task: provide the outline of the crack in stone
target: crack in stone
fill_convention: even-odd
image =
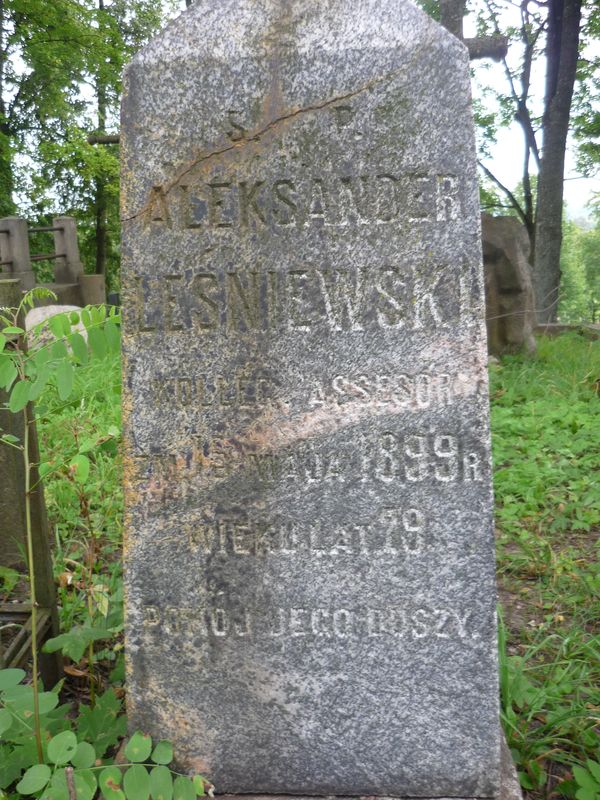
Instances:
[[[249,136],[245,136],[228,146],[205,153],[196,158],[177,175],[177,177],[163,187],[163,192],[166,196],[181,180],[200,164],[251,143],[259,141],[261,137],[281,124],[298,116],[319,111],[330,106],[353,98],[379,84],[392,79],[403,70],[399,70],[388,75],[372,79],[357,89],[321,102],[291,111],[272,120],[264,127]],[[147,203],[137,212],[133,216],[123,218],[121,222],[127,222],[138,218],[150,209],[153,202],[150,198]]]

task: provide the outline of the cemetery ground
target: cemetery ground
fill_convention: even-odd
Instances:
[[[600,345],[574,333],[539,340],[537,358],[512,356],[490,365],[499,589],[501,603],[500,652],[503,726],[525,790],[533,798],[565,797],[592,800],[600,797],[600,609],[600,571],[598,564],[600,501],[598,434],[600,430]],[[46,498],[54,539],[54,567],[59,596],[62,634],[54,643],[67,659],[61,699],[80,707],[78,729],[99,751],[111,756],[125,730],[124,717],[117,717],[125,695],[122,630],[122,569],[121,564],[122,502],[120,451],[120,370],[117,356],[112,355],[76,369],[75,394],[63,404],[51,384],[38,403],[39,428],[46,481]],[[6,602],[27,590],[21,576],[3,567],[0,572],[0,601]],[[74,458],[85,466],[74,470]]]

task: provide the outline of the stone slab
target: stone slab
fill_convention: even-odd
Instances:
[[[504,736],[501,738],[501,774],[498,800],[523,800],[523,793],[518,778],[517,771]],[[259,800],[313,800],[313,796],[267,795],[220,795],[217,790],[214,794],[222,800]],[[435,800],[475,800],[475,798],[435,798]],[[350,800],[337,796],[329,795],[325,800]],[[372,796],[363,796],[352,800],[372,800]],[[407,798],[381,798],[381,800],[410,800]],[[434,798],[420,798],[420,800],[434,800]]]
[[[500,783],[491,476],[479,211],[467,50],[407,0],[229,0],[219,3],[198,1],[134,59],[125,76],[121,137],[122,171],[128,708],[131,726],[174,741],[180,765],[201,771],[224,792],[258,794],[495,797]]]

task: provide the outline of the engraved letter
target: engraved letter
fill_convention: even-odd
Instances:
[[[245,181],[239,182],[240,210],[241,222],[244,227],[249,227],[250,223],[251,213],[255,216],[257,220],[264,224],[266,223],[263,211],[257,203],[257,195],[265,181],[255,181],[250,188]]]
[[[219,194],[224,190],[228,190],[231,186],[231,182],[215,182],[208,185],[210,190],[209,201],[209,224],[214,227],[221,228],[227,228],[232,227],[232,221],[225,218],[223,214],[223,197]]]
[[[194,322],[194,326],[206,330],[213,329],[217,327],[219,323],[218,308],[217,302],[205,292],[218,290],[218,282],[216,276],[211,273],[198,273],[193,278],[191,286],[191,292],[204,306],[194,308],[195,315]]]

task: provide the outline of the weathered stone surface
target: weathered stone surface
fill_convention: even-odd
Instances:
[[[501,765],[500,786],[498,800],[523,800],[523,795],[514,763],[504,735],[501,735]],[[310,800],[310,796],[303,797],[286,795],[274,795],[246,795],[244,800]],[[237,800],[240,795],[220,795],[221,800]],[[350,799],[329,795],[326,800],[348,800]],[[371,796],[362,796],[353,800],[371,800]],[[398,798],[382,797],[382,800],[399,800]],[[436,800],[451,800],[448,798],[436,798]],[[115,763],[120,763],[117,758]]]
[[[410,3],[397,0],[228,0],[218,4],[199,1],[138,55],[126,73],[122,126],[125,421],[127,456],[127,635],[129,712],[132,726],[174,740],[181,764],[207,774],[220,792],[455,797],[495,797],[500,777],[486,360],[479,214],[467,55],[463,46]]]
[[[81,307],[74,305],[65,305],[49,304],[31,309],[26,315],[25,320],[25,329],[28,333],[44,323],[48,323],[50,319],[59,314],[73,312],[81,312]],[[36,332],[36,338],[35,343],[38,347],[41,344],[45,345],[52,341],[54,337],[50,329],[48,324],[44,325],[43,333],[39,328]],[[80,322],[71,328],[82,335],[87,342],[87,332],[84,323]],[[32,341],[30,337],[29,346],[32,347]]]
[[[531,269],[528,259],[530,250],[529,239],[525,228],[515,217],[494,217],[484,212],[482,216],[482,231],[486,302],[486,318],[489,352],[496,355],[524,351],[531,354],[536,350],[534,331],[536,324],[535,303]]]

